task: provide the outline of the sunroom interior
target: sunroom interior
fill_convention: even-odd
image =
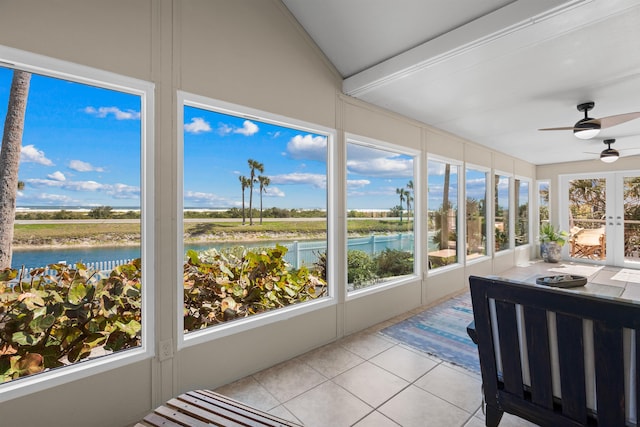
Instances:
[[[8,426],[130,426],[164,401],[191,389],[215,389],[468,289],[468,276],[497,274],[539,257],[538,230],[541,185],[548,190],[548,221],[567,230],[574,226],[564,196],[569,180],[595,177],[608,180],[614,193],[617,178],[640,175],[640,119],[601,130],[596,140],[577,139],[571,130],[543,131],[539,128],[570,127],[583,116],[577,104],[593,101],[592,118],[638,111],[640,55],[640,2],[633,0],[468,1],[386,1],[212,0],[61,0],[57,1],[9,0],[0,3],[0,66],[135,94],[141,98],[141,184],[143,289],[142,342],[139,347],[0,385],[0,424]],[[302,130],[326,138],[325,210],[326,214],[326,297],[186,334],[183,323],[183,175],[189,170],[183,150],[190,108]],[[352,147],[389,152],[411,162],[413,227],[415,261],[411,273],[358,290],[347,286],[347,247],[350,204],[349,160]],[[429,176],[439,166],[456,171],[458,200],[463,200],[471,172],[485,176],[487,221],[483,243],[469,239],[470,222],[432,248],[430,244]],[[579,261],[600,265],[639,268],[618,247],[621,234],[607,232],[606,251]],[[493,201],[500,189],[493,179],[506,181],[508,216],[499,219]],[[611,164],[600,161],[603,139],[615,139],[621,157]],[[466,222],[464,201],[453,218],[440,217],[440,225]],[[512,213],[523,205],[528,215],[523,226]],[[514,203],[524,186],[527,199],[520,205]],[[563,257],[572,259],[568,245]]]

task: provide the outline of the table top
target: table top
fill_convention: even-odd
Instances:
[[[533,261],[528,264],[514,267],[496,276],[535,285],[537,278],[565,274],[585,276],[588,283],[584,286],[569,288],[554,288],[565,291],[600,296],[608,298],[618,298],[640,302],[640,270],[626,269],[619,267],[606,266],[597,264],[590,264],[570,262],[548,263],[541,261]]]

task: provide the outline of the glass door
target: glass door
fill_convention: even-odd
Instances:
[[[561,227],[571,233],[567,248],[569,258],[580,261],[636,268],[640,268],[640,172],[608,173],[566,176],[561,178],[562,188],[561,212],[565,212],[561,221]]]
[[[569,208],[563,212],[568,212],[568,221],[567,226],[563,228],[569,232],[570,236],[568,244],[569,256],[576,259],[598,262],[605,262],[607,258],[607,237],[608,233],[606,220],[607,212],[607,196],[610,192],[607,176],[575,176],[567,179],[565,194]]]
[[[622,173],[617,175],[617,180],[618,198],[622,206],[621,212],[617,212],[614,218],[607,218],[608,223],[613,221],[616,231],[616,240],[625,242],[620,251],[616,255],[615,265],[621,265],[634,268],[640,268],[640,173]]]

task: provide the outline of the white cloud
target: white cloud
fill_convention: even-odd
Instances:
[[[133,186],[125,184],[119,183],[114,184],[103,187],[106,189],[106,193],[112,196],[117,199],[139,199],[140,195],[140,188],[137,186]]]
[[[347,180],[347,188],[351,190],[365,187],[371,183],[369,180],[363,179],[359,179],[361,180]]]
[[[248,120],[243,121],[243,126],[244,127],[235,129],[234,132],[235,133],[241,134],[247,136],[251,136],[258,132],[259,128],[256,124]]]
[[[102,107],[96,108],[89,106],[84,109],[84,112],[88,114],[93,115],[99,118],[104,118],[109,115],[113,115],[116,120],[140,120],[140,112],[133,110],[129,109],[124,111],[115,106],[107,107]]]
[[[56,171],[56,172],[47,175],[47,177],[53,180],[58,181],[65,181],[66,179],[65,175],[60,171]]]
[[[386,177],[391,177],[395,178],[404,177],[413,177],[413,161],[409,158],[394,158],[388,157],[386,158],[379,158],[362,161],[358,160],[347,160],[347,169],[349,173],[354,173],[367,176]]]
[[[38,150],[34,145],[30,144],[31,145],[22,146],[21,151],[21,162],[29,162],[41,164],[47,166],[51,166],[54,164],[50,159],[46,158],[45,154],[42,150]]]
[[[20,195],[20,202],[23,203],[27,202],[31,204],[58,205],[77,205],[81,203],[80,201],[72,199],[71,197],[64,195],[53,194],[49,193],[31,194],[27,195],[26,193]]]
[[[93,171],[98,172],[103,172],[105,168],[94,166],[90,163],[79,160],[71,160],[68,165],[69,168],[78,172],[89,172]]]
[[[184,130],[189,133],[193,134],[197,134],[205,132],[211,132],[211,125],[202,118],[198,117],[193,117],[190,123],[184,123]]]
[[[285,193],[280,188],[276,187],[268,186],[265,193],[263,193],[263,197],[278,197],[280,198],[285,197]]]
[[[295,159],[308,159],[326,162],[327,156],[327,138],[323,136],[315,136],[308,134],[306,135],[297,135],[290,140],[287,145],[287,150],[290,156]]]
[[[245,120],[241,128],[231,126],[223,123],[219,125],[218,129],[218,133],[224,136],[233,133],[237,134],[241,134],[245,136],[251,136],[255,134],[259,131],[259,127],[254,123],[248,120]]]
[[[140,188],[137,186],[133,186],[126,184],[119,183],[113,184],[105,184],[94,181],[75,181],[59,180],[50,176],[49,179],[29,179],[25,180],[29,186],[37,188],[41,187],[58,188],[69,191],[78,192],[102,192],[117,199],[139,199],[140,195]]]
[[[185,205],[191,204],[196,205],[204,205],[214,207],[237,207],[241,206],[241,202],[231,202],[228,200],[215,194],[195,191],[185,191],[184,195]]]
[[[301,173],[295,173],[278,175],[270,176],[271,183],[276,184],[286,185],[293,184],[305,184],[310,185],[316,188],[326,188],[326,176],[321,174]]]

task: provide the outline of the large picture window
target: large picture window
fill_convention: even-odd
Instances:
[[[429,269],[434,269],[459,262],[458,247],[458,201],[459,193],[458,188],[459,166],[445,160],[429,159],[427,166],[427,176],[428,240],[428,261]]]
[[[215,102],[184,94],[182,135],[183,143],[183,253],[180,260],[183,279],[183,332],[200,330],[328,296],[327,277],[329,258],[327,246],[327,163],[329,134],[292,124],[252,112],[251,117],[239,107],[234,110],[222,108]]]
[[[348,290],[355,290],[386,283],[394,279],[414,274],[414,249],[415,245],[414,232],[415,221],[414,164],[414,154],[408,154],[390,146],[377,144],[367,140],[367,145],[363,145],[362,138],[352,138],[347,142],[347,207],[348,211],[347,228],[348,235],[347,246],[347,273]]]
[[[510,179],[507,175],[494,174],[494,202],[495,206],[494,213],[494,243],[496,252],[508,249],[510,248],[509,226],[510,216],[509,210],[510,202]]]
[[[146,260],[151,257],[148,232],[147,183],[152,171],[144,158],[147,149],[152,116],[146,105],[152,102],[152,84],[48,59],[47,64],[63,69],[36,73],[28,63],[13,69],[0,67],[0,120],[13,131],[5,131],[0,156],[2,183],[0,200],[0,384],[26,377],[49,378],[48,373],[71,368],[82,361],[83,367],[96,366],[92,360],[118,354],[142,354],[150,341],[150,307],[146,297],[151,274]],[[81,373],[72,369],[65,375],[70,378]],[[70,80],[69,75],[83,75]]]
[[[470,167],[467,167],[465,185],[466,183],[466,249],[467,261],[487,254],[487,219],[486,215],[487,207],[487,182],[488,172]]]

